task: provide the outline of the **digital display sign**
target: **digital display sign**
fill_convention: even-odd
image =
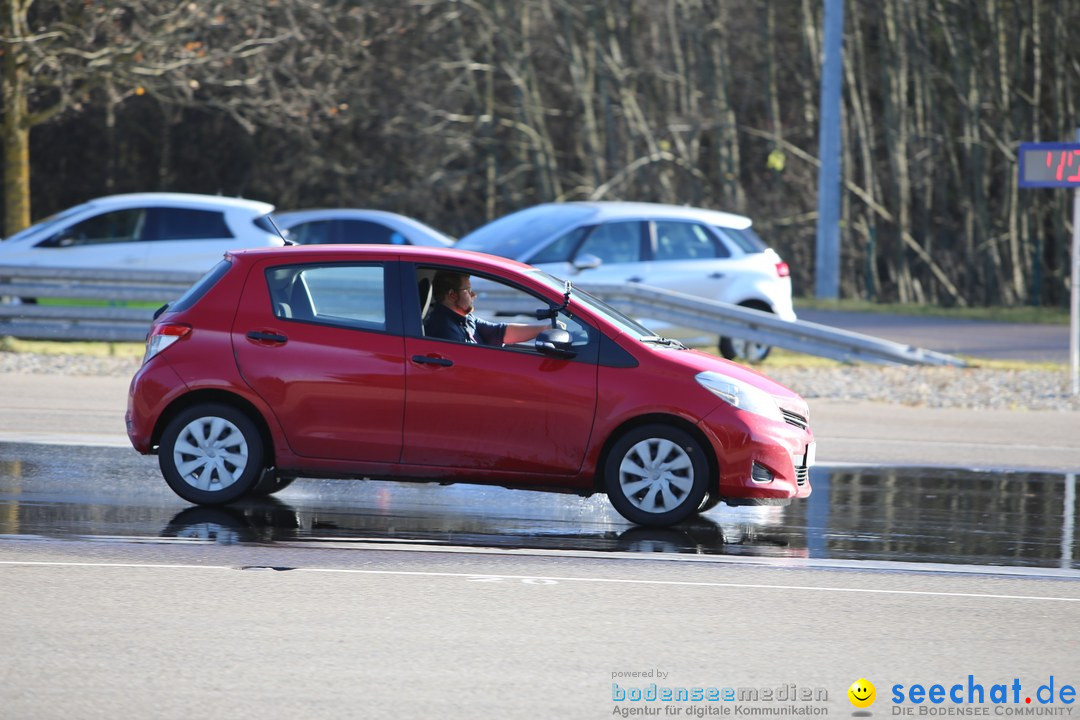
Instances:
[[[1021,143],[1019,151],[1019,186],[1024,187],[1071,187],[1080,188],[1080,143]]]

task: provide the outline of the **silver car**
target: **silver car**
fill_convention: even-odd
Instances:
[[[704,209],[660,204],[619,202],[571,202],[538,205],[504,216],[469,233],[458,242],[456,248],[485,252],[526,262],[566,280],[601,283],[641,283],[773,313],[784,320],[795,321],[789,266],[755,234],[748,217]],[[770,350],[768,346],[721,336],[718,347],[725,358],[761,362]],[[644,319],[651,328],[660,324]]]
[[[450,246],[453,242],[450,237],[413,218],[386,211],[351,208],[327,208],[290,211],[275,214],[274,219],[285,232],[288,239],[299,244],[391,244],[442,247]]]

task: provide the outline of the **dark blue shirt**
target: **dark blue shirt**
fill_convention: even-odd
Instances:
[[[478,317],[471,313],[464,317],[442,304],[435,304],[424,323],[424,332],[427,337],[444,339],[467,343],[499,346],[503,345],[506,326],[504,323],[494,323]]]

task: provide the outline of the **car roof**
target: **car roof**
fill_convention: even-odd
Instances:
[[[710,224],[741,229],[751,226],[752,221],[746,216],[710,209],[668,204],[640,202],[606,201],[576,201],[565,203],[550,203],[540,206],[545,207],[573,206],[591,208],[596,211],[589,221],[602,221],[663,218],[670,219],[694,220]]]
[[[335,218],[375,218],[413,220],[407,216],[388,211],[362,208],[307,208],[275,212],[275,218],[296,221],[312,219]]]
[[[370,261],[396,259],[412,262],[449,263],[464,263],[478,267],[485,266],[489,268],[521,272],[535,270],[532,266],[514,260],[485,253],[458,249],[422,246],[394,245],[333,244],[329,245],[293,245],[289,246],[230,250],[227,254],[245,262],[255,262],[268,259],[288,263],[305,262],[365,260]]]
[[[246,210],[254,214],[265,215],[274,211],[274,205],[262,201],[225,196],[189,193],[146,192],[144,193],[131,193],[106,196],[87,201],[84,205],[102,209],[160,205],[166,206],[199,207],[209,205],[224,209]]]

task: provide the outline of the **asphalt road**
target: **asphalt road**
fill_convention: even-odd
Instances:
[[[798,313],[799,319],[940,352],[978,358],[1058,363],[1065,364],[1069,361],[1069,328],[1064,325],[1001,323],[959,319],[858,312],[800,309]]]
[[[849,560],[778,552],[714,555],[543,550],[453,542],[469,528],[443,534],[440,544],[379,538],[223,543],[193,524],[180,531],[132,537],[130,533],[10,533],[0,539],[0,718],[233,717],[462,718],[603,718],[635,709],[667,717],[704,717],[712,714],[769,717],[917,715],[930,704],[893,703],[894,686],[960,686],[958,698],[983,687],[983,703],[934,705],[937,710],[1073,711],[1060,694],[1064,686],[1080,687],[1074,632],[1080,619],[1080,574],[1071,561],[1060,568]],[[815,402],[815,426],[824,462],[1029,466],[1075,472],[1080,465],[1072,414],[931,411],[862,404]],[[124,379],[5,375],[0,441],[69,442],[123,448]],[[61,451],[68,489],[9,487],[3,512],[44,513],[63,527],[117,527],[123,518],[148,521],[135,498],[161,489],[128,490],[132,472],[87,471],[78,447]],[[1016,502],[979,510],[956,484],[938,502],[945,523],[961,514],[973,523],[964,536],[974,542],[1000,511],[1019,524],[1035,509],[1062,514],[1059,492],[1040,504],[1038,486],[1020,484]],[[855,528],[844,537],[855,549],[869,541],[865,512],[894,523],[879,552],[924,542],[887,508],[875,508],[874,483],[860,488],[859,503],[830,505],[833,521]],[[756,700],[618,701],[619,692],[649,691],[667,688],[731,688]],[[859,711],[846,698],[847,687],[862,677],[877,685],[878,700]],[[119,500],[93,506],[85,516],[66,511],[66,497],[103,492]],[[25,472],[24,446],[0,445],[0,465]],[[1003,705],[990,702],[992,686],[1020,687]],[[778,700],[806,689],[816,700]],[[153,461],[131,457],[142,464],[149,484]],[[1053,681],[1054,703],[1040,704]],[[1076,546],[1062,534],[1062,553]],[[835,541],[819,530],[816,543]]]
[[[802,717],[799,711],[847,717],[855,710],[846,697],[847,686],[862,677],[877,685],[876,718],[894,714],[891,686],[978,684],[989,694],[993,685],[1019,683],[1022,691],[1008,709],[1022,711],[1041,684],[1080,686],[1074,632],[1080,621],[1080,582],[973,574],[802,569],[796,566],[425,551],[405,547],[394,550],[322,550],[192,544],[138,545],[0,542],[0,701],[4,718],[226,717],[291,718],[606,718],[627,707],[652,707],[666,716],[696,716],[721,708],[778,712],[770,717]],[[678,702],[617,702],[618,692],[655,685],[662,688],[808,689],[815,701]],[[990,714],[1002,709],[986,698],[982,706]],[[1056,699],[1050,707],[1059,713],[1072,707]]]

